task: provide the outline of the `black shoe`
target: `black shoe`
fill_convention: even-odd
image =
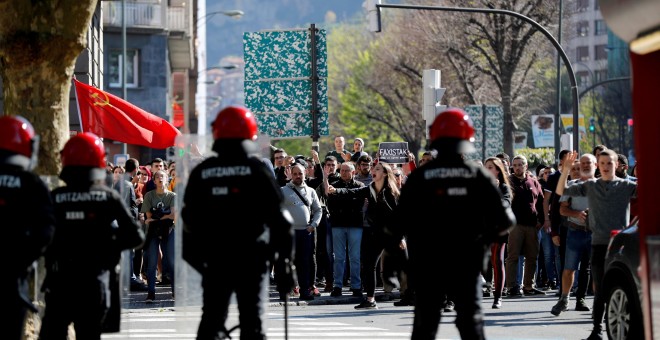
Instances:
[[[484,290],[483,293],[483,297],[491,297],[491,292],[488,290]]]
[[[145,303],[153,303],[155,300],[155,292],[149,292],[148,291],[147,296],[145,300]]]
[[[386,292],[381,295],[377,295],[375,296],[375,300],[379,302],[387,301],[391,301],[393,299],[391,293]]]
[[[342,288],[338,287],[334,287],[330,295],[332,297],[341,297],[342,295]]]
[[[375,301],[371,302],[365,299],[363,302],[353,308],[357,309],[376,309],[378,308]]]
[[[453,312],[455,307],[453,301],[447,301],[444,307],[443,311],[446,312]]]
[[[148,286],[141,282],[138,282],[136,279],[135,281],[131,281],[130,286],[130,291],[133,292],[141,292],[148,291]]]
[[[352,292],[352,296],[355,297],[363,297],[363,294],[361,289],[351,289]]]
[[[501,298],[494,298],[494,301],[492,307],[494,309],[500,309],[502,305],[502,303]]]
[[[510,297],[520,297],[523,295],[522,291],[518,288],[511,288],[507,290],[507,296]]]
[[[602,340],[603,338],[602,330],[596,329],[594,329],[589,336],[584,340]]]
[[[414,306],[414,301],[411,299],[407,298],[403,298],[403,299],[394,302],[393,305],[396,306]]]
[[[568,310],[568,300],[562,299],[561,299],[552,307],[551,311],[551,315],[558,316],[563,312]]]
[[[592,310],[588,307],[584,298],[579,298],[578,300],[577,298],[575,310],[578,311],[588,311]]]
[[[535,288],[532,288],[528,290],[523,289],[523,295],[527,296],[540,295],[546,295],[546,293],[540,290]]]

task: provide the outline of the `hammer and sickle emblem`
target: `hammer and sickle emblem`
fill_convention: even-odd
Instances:
[[[95,92],[89,96],[93,99],[94,104],[92,105],[97,106],[105,106],[110,105],[108,96],[104,93],[100,93],[102,94],[104,98],[101,98],[100,94]]]

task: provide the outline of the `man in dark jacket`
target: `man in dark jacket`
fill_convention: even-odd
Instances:
[[[545,295],[544,292],[534,287],[535,276],[539,249],[539,242],[538,233],[545,220],[542,203],[544,199],[543,190],[540,184],[528,171],[528,161],[523,155],[516,155],[512,161],[513,173],[509,178],[511,185],[513,196],[511,208],[516,217],[517,224],[509,233],[506,263],[506,283],[508,296],[535,295]],[[516,278],[520,255],[524,256],[523,290],[517,285]]]
[[[231,106],[220,111],[212,126],[214,141],[213,149],[218,156],[208,158],[195,167],[190,174],[183,198],[182,217],[184,223],[182,251],[183,259],[195,268],[202,275],[203,299],[203,312],[197,335],[197,340],[228,339],[230,331],[225,327],[231,295],[235,292],[240,312],[240,339],[265,339],[266,329],[262,326],[270,260],[275,251],[275,265],[278,290],[282,296],[293,290],[295,280],[288,264],[293,262],[293,236],[290,217],[283,211],[281,190],[277,185],[270,171],[259,158],[250,156],[256,145],[253,141],[257,138],[257,124],[252,113],[244,107]],[[232,222],[231,215],[241,219],[239,225]]]
[[[28,291],[28,279],[31,275],[33,262],[43,255],[53,236],[55,221],[50,193],[42,180],[32,172],[37,156],[38,139],[31,124],[22,117],[2,116],[0,120],[0,215],[3,219],[3,240],[7,246],[1,248],[0,253],[7,266],[0,282],[0,290],[9,296],[6,302],[9,310],[0,321],[0,328],[7,339],[18,340],[23,338],[25,319],[29,310],[38,312],[31,302]]]
[[[350,285],[353,296],[362,297],[361,268],[361,247],[363,227],[363,213],[364,199],[350,196],[326,195],[328,208],[330,217],[329,221],[332,227],[333,251],[335,256],[333,270],[333,290],[330,296],[337,297],[342,295],[344,272],[348,260],[350,269]],[[340,179],[329,184],[336,188],[357,188],[366,186],[361,182],[354,181],[355,166],[350,162],[345,162],[340,165]]]
[[[68,140],[61,153],[63,167],[60,177],[67,185],[53,190],[52,194],[57,222],[53,241],[46,254],[46,264],[47,272],[44,284],[46,307],[39,339],[66,339],[69,325],[73,323],[77,339],[100,339],[101,331],[119,331],[119,273],[115,272],[121,256],[121,251],[139,246],[144,242],[144,234],[118,192],[105,185],[105,150],[99,137],[91,133],[81,133]]]
[[[506,233],[516,222],[511,210],[502,206],[501,195],[491,176],[473,162],[466,162],[461,155],[473,151],[474,128],[468,115],[460,109],[449,109],[437,116],[430,129],[430,149],[436,149],[441,156],[412,172],[402,190],[393,223],[389,226],[395,240],[400,240],[405,234],[409,253],[410,271],[409,280],[414,283],[417,296],[412,339],[435,339],[440,321],[445,295],[450,292],[456,306],[457,315],[455,323],[463,339],[484,339],[483,318],[481,307],[482,292],[480,274],[486,262],[486,251],[493,240]],[[434,277],[438,272],[448,274],[450,278],[439,281]],[[438,244],[442,245],[442,253],[452,256],[439,256]]]

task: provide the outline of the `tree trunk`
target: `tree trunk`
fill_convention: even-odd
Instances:
[[[513,131],[515,130],[514,126],[512,110],[512,92],[511,79],[502,75],[502,87],[501,91],[502,99],[502,106],[504,119],[503,126],[503,142],[504,152],[512,158],[514,157],[513,138]]]
[[[0,0],[0,76],[3,80],[4,110],[6,115],[21,115],[30,121],[41,139],[39,149],[39,163],[36,172],[42,175],[55,175],[59,173],[60,165],[59,152],[69,136],[69,95],[74,67],[76,59],[86,45],[88,28],[98,0],[50,0],[44,1]]]

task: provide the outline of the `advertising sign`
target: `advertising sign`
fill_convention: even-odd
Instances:
[[[554,147],[554,141],[555,131],[554,126],[555,124],[553,115],[531,115],[532,128],[532,132],[534,143],[534,148],[547,147]]]
[[[565,130],[565,132],[572,135],[573,133],[573,114],[562,114],[561,117],[562,124]],[[583,115],[579,115],[578,120],[579,132],[580,140],[586,140],[587,136],[586,123]]]

